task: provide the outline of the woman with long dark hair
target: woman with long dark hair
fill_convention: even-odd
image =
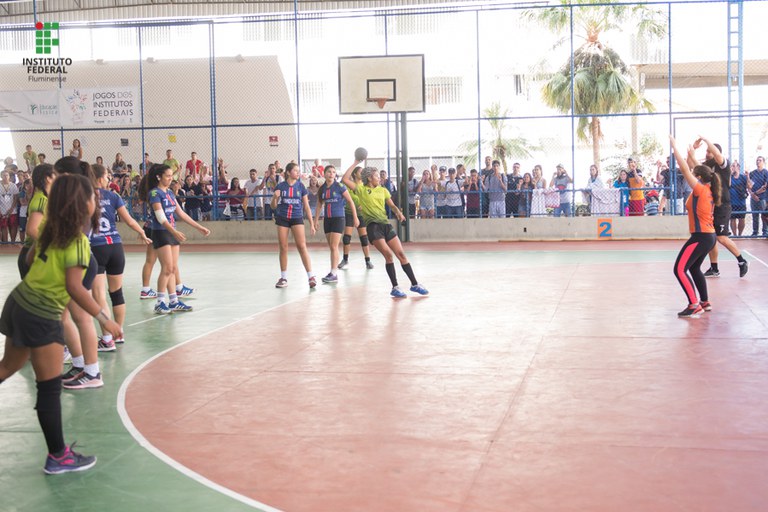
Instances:
[[[169,188],[173,179],[172,169],[167,165],[155,163],[141,181],[139,188],[139,195],[147,201],[152,210],[151,239],[161,265],[161,269],[157,284],[157,302],[155,308],[155,314],[168,314],[172,312],[182,312],[191,311],[192,307],[185,304],[178,299],[176,284],[175,270],[178,265],[179,255],[179,243],[186,241],[186,236],[176,229],[175,218],[177,217],[196,229],[204,236],[210,235],[210,230],[191,219],[184,211],[177,207],[177,202]],[[165,303],[167,290],[168,296],[168,304]]]
[[[36,412],[47,444],[48,452],[44,468],[46,474],[56,474],[86,470],[96,464],[96,457],[79,454],[64,442],[61,408],[62,379],[60,375],[63,352],[63,332],[61,319],[68,303],[76,303],[90,316],[102,321],[106,330],[116,336],[122,335],[119,326],[107,317],[82,283],[83,275],[89,264],[90,254],[88,239],[82,232],[82,227],[96,209],[94,191],[88,179],[75,175],[60,176],[51,188],[49,206],[51,210],[34,250],[30,255],[30,269],[22,281],[7,298],[0,317],[0,332],[6,335],[4,356],[0,364],[0,383],[22,368],[30,358],[34,370],[37,389]]]
[[[709,300],[706,280],[700,266],[716,242],[714,222],[714,209],[721,201],[721,184],[718,175],[707,165],[695,165],[692,171],[688,165],[696,163],[695,151],[692,146],[688,146],[688,159],[684,158],[677,149],[674,137],[670,135],[670,140],[674,154],[683,176],[693,190],[685,204],[688,214],[690,237],[682,247],[675,262],[673,271],[685,294],[688,301],[688,306],[677,315],[683,318],[696,318],[704,311],[710,311],[712,307]],[[700,298],[695,295],[697,290]]]

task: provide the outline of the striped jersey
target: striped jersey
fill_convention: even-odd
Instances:
[[[91,233],[90,238],[91,246],[97,246],[117,244],[121,244],[121,238],[116,226],[117,214],[117,210],[125,205],[123,199],[117,194],[111,190],[99,189],[98,191],[100,208],[101,213],[99,223],[99,232]]]
[[[303,205],[302,198],[308,195],[308,191],[302,182],[298,180],[293,185],[289,185],[287,181],[283,181],[278,184],[275,189],[280,195],[280,200],[277,206],[276,213],[277,216],[288,219],[304,219]]]
[[[345,216],[345,211],[346,201],[343,196],[343,195],[347,190],[345,186],[334,181],[329,187],[327,183],[323,183],[320,188],[317,196],[323,200],[324,218],[336,218]]]

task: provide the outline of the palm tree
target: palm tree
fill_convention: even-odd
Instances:
[[[499,102],[494,102],[483,111],[483,116],[490,123],[492,139],[473,140],[467,141],[459,145],[459,151],[464,157],[465,166],[472,167],[477,163],[481,151],[491,150],[492,158],[501,162],[505,173],[507,173],[507,157],[530,158],[531,152],[537,148],[522,137],[506,138],[505,134],[507,126],[506,122],[509,111],[506,107],[503,110]]]
[[[577,131],[578,138],[592,143],[594,163],[600,163],[600,141],[603,136],[600,123],[600,115],[626,112],[653,111],[653,105],[643,98],[633,85],[630,69],[616,52],[602,42],[599,37],[607,30],[631,25],[637,27],[638,35],[649,35],[661,39],[666,33],[667,20],[663,12],[643,5],[615,5],[603,0],[587,0],[581,4],[596,4],[582,7],[568,8],[566,0],[560,0],[563,6],[528,10],[524,13],[530,20],[540,23],[558,33],[570,26],[572,12],[574,25],[584,32],[584,43],[574,51],[572,56],[549,80],[542,89],[542,96],[545,103],[563,113],[572,112],[579,117]]]

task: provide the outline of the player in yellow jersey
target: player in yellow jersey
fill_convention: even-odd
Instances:
[[[380,176],[378,170],[373,167],[365,167],[362,171],[362,183],[356,183],[352,178],[353,170],[363,161],[356,159],[343,176],[343,182],[357,200],[359,215],[366,227],[369,240],[384,257],[386,270],[392,284],[392,289],[390,295],[394,298],[405,298],[406,294],[398,287],[393,255],[399,260],[403,269],[411,283],[410,290],[421,295],[428,295],[428,290],[417,281],[393,226],[389,222],[385,207],[389,206],[391,210],[401,222],[405,222],[405,217],[393,202],[389,190],[379,184]]]
[[[105,314],[82,283],[91,256],[89,242],[81,230],[96,209],[94,190],[88,178],[76,175],[67,175],[58,177],[51,188],[49,200],[49,213],[39,238],[29,256],[30,269],[23,280],[8,296],[0,316],[0,332],[6,335],[4,356],[0,364],[0,383],[19,371],[30,358],[36,378],[37,392],[36,412],[49,451],[43,471],[52,474],[86,470],[96,464],[96,457],[80,455],[64,443],[60,400],[62,385],[60,373],[63,349],[62,315],[71,299],[91,315],[103,323],[105,329],[115,336],[121,335],[121,328]]]

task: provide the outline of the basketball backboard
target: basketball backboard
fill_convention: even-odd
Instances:
[[[339,96],[340,114],[354,114],[396,112],[425,112],[425,102],[424,55],[391,55],[389,56],[361,56],[339,57]]]

